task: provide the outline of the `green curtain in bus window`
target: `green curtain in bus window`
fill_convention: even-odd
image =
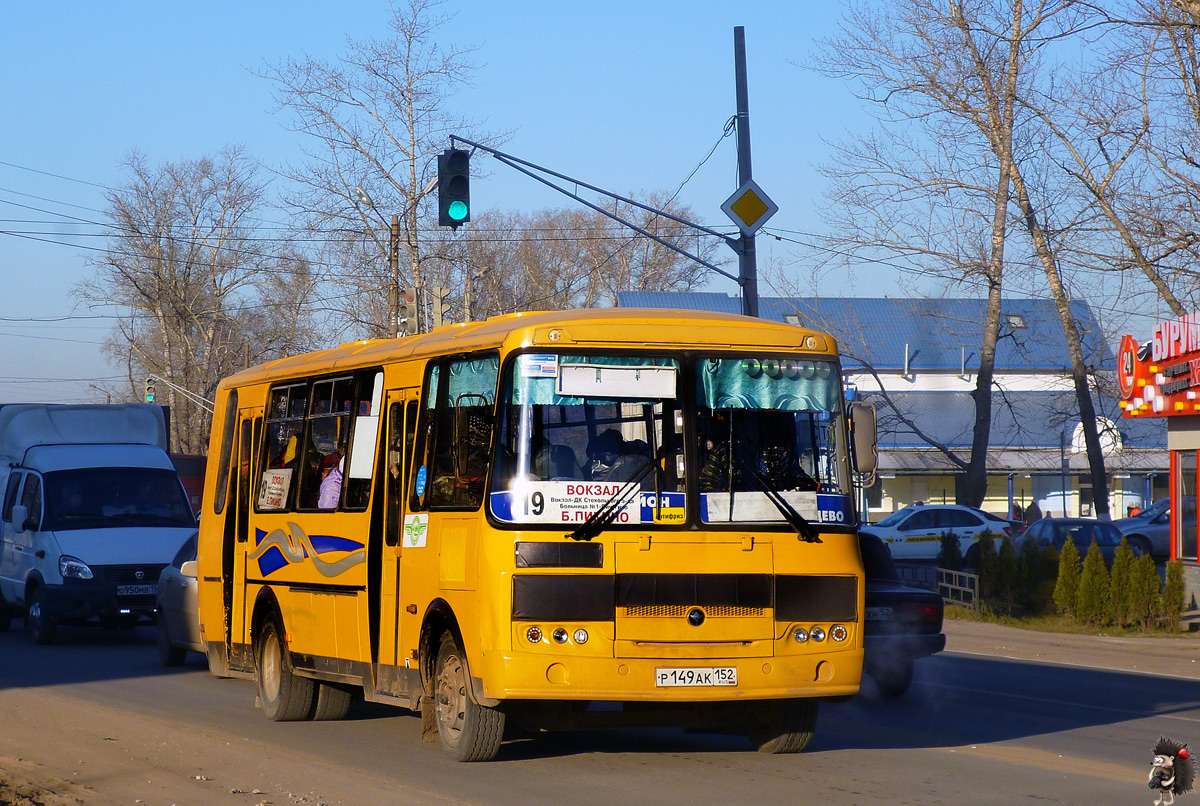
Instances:
[[[483,398],[489,406],[495,404],[496,386],[499,363],[498,355],[454,362],[449,365],[447,387],[449,404],[452,405],[466,394],[474,401],[470,405],[479,405],[483,402],[478,399]]]
[[[518,358],[515,368],[515,378],[511,403],[518,405],[556,405],[579,406],[585,402],[583,398],[557,395],[557,377],[536,377],[526,376],[523,368],[527,363],[535,361],[535,356],[522,355]],[[586,364],[608,366],[641,367],[678,367],[677,361],[669,357],[639,356],[558,355],[559,364]],[[616,404],[623,401],[588,398],[587,402],[594,404]]]
[[[697,389],[701,405],[711,409],[772,409],[784,411],[840,411],[840,379],[836,366],[830,362],[809,360],[740,358],[736,359],[707,359],[697,364]]]

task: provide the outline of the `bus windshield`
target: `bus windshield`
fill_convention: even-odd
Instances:
[[[848,510],[844,501],[831,501],[835,510],[818,505],[820,498],[843,497],[852,491],[845,447],[842,443],[843,400],[838,367],[830,361],[743,357],[739,358],[713,357],[696,363],[697,427],[701,519],[710,523],[779,520],[781,515],[770,497],[777,494],[808,519],[843,521]],[[837,513],[828,518],[825,511]]]
[[[564,354],[525,354],[509,365],[503,384],[498,454],[488,499],[495,519],[514,524],[579,525],[600,509],[615,508],[611,526],[653,523],[666,526],[685,524],[689,501],[698,501],[701,520],[708,523],[782,523],[789,518],[778,503],[780,499],[809,521],[845,522],[851,513],[849,470],[841,434],[843,410],[838,367],[830,361],[723,357],[686,362],[674,357]],[[695,404],[684,405],[683,396],[694,388]],[[685,429],[685,421],[694,418],[694,430]],[[684,434],[695,433],[695,443],[689,444]]]

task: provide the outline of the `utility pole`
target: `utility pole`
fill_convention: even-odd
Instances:
[[[400,232],[398,215],[393,214],[391,222],[389,249],[389,273],[390,277],[389,298],[389,337],[394,338],[399,337],[399,286],[400,280],[398,268],[398,255]]]
[[[739,185],[743,185],[752,178],[745,43],[744,26],[735,26],[734,31],[736,100],[737,107],[736,118]],[[739,269],[739,282],[742,294],[742,313],[748,316],[758,317],[758,287],[755,244],[754,236],[743,233],[738,241]]]

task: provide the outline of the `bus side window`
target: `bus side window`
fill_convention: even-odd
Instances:
[[[263,461],[264,466],[257,492],[256,511],[276,511],[292,509],[295,505],[295,492],[303,468],[304,450],[303,438],[308,396],[307,383],[273,388],[267,412],[266,433]]]
[[[373,477],[377,463],[377,450],[383,401],[383,374],[380,370],[356,375],[350,452],[344,467],[345,488],[344,508],[351,510],[364,510],[369,504]]]
[[[434,447],[432,453],[429,507],[476,508],[482,504],[495,422],[495,391],[498,374],[498,357],[488,356],[449,362],[445,393],[436,399]]]

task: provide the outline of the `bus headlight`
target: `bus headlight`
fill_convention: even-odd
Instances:
[[[809,639],[809,634],[807,630],[801,627],[794,630],[792,636],[797,643],[806,643]]]
[[[531,643],[536,644],[542,641],[543,634],[541,629],[536,626],[528,627],[526,634],[527,640]]]
[[[848,630],[842,625],[834,625],[830,631],[830,636],[834,642],[842,642],[846,640],[848,636]]]
[[[93,579],[93,573],[89,566],[79,559],[69,555],[61,555],[59,562],[60,575],[65,579],[70,578],[88,580]]]
[[[573,636],[574,642],[581,645],[586,643],[589,637],[587,631],[581,628],[576,630]]]
[[[824,629],[820,627],[814,627],[811,632],[812,639],[816,642],[820,642],[824,640],[826,636]]]
[[[565,643],[568,639],[568,632],[563,628],[559,627],[554,630],[552,637],[555,642],[559,644]]]

